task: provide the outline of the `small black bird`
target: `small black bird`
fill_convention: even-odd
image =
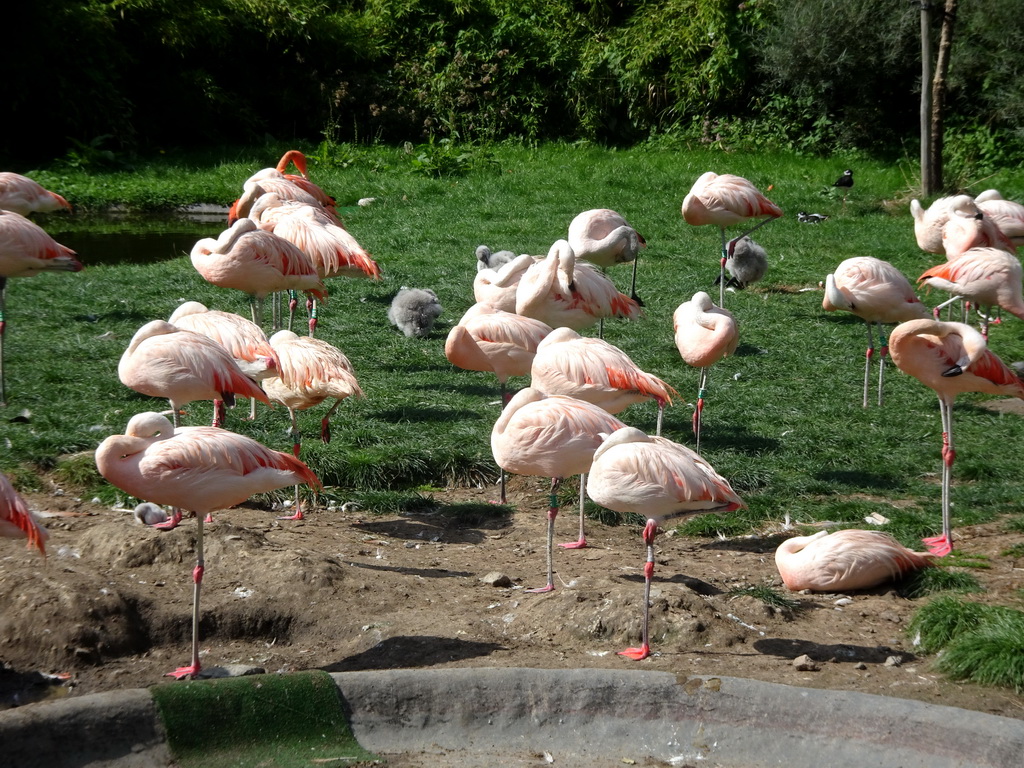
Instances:
[[[854,184],[852,169],[846,169],[840,177],[834,182],[833,186],[838,187],[851,188]]]

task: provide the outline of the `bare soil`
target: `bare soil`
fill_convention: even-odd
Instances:
[[[441,506],[429,514],[381,516],[369,510],[318,509],[299,522],[278,520],[270,509],[248,506],[222,511],[206,527],[206,569],[202,592],[201,657],[205,669],[240,663],[268,671],[476,667],[629,668],[749,678],[804,687],[860,691],[1024,718],[1024,699],[1011,691],[948,681],[932,669],[931,657],[919,657],[905,628],[921,601],[904,600],[891,586],[849,594],[794,594],[798,609],[775,609],[752,597],[729,594],[738,587],[780,583],[772,554],[784,535],[777,530],[739,539],[709,540],[659,535],[652,599],[653,657],[637,663],[615,653],[639,640],[645,551],[637,528],[588,522],[588,548],[556,551],[556,590],[543,595],[525,591],[545,581],[546,480],[515,477],[508,487],[513,514],[474,517],[452,513],[468,502],[483,504],[495,498],[495,488],[452,489],[433,494]],[[50,532],[46,559],[17,541],[0,540],[0,709],[56,696],[146,687],[168,681],[164,674],[189,661],[196,520],[166,533],[137,524],[133,516],[63,494],[27,495]],[[988,557],[992,567],[973,571],[987,589],[975,599],[1015,605],[1024,564],[1001,554],[1024,538],[992,524],[957,530],[960,549]],[[565,507],[556,524],[557,542],[577,538],[577,511]],[[507,587],[484,582],[491,573],[507,576]],[[807,654],[813,669],[798,669],[793,660]]]

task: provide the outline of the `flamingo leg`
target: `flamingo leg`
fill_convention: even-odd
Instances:
[[[585,536],[585,501],[586,473],[580,474],[579,527],[579,536],[578,541],[560,544],[560,547],[568,549],[576,549],[585,548],[587,544]]]
[[[644,302],[641,299],[636,292],[636,283],[639,255],[637,255],[633,261],[631,284],[631,297],[641,307],[645,306]]]
[[[957,295],[952,297],[946,301],[941,303],[934,308],[933,309],[933,317],[938,319],[939,315],[941,309],[945,307],[953,304],[958,301],[962,301],[964,297]]]
[[[937,556],[946,556],[952,551],[953,545],[951,530],[951,487],[952,468],[955,461],[955,451],[952,428],[952,402],[947,402],[940,398],[940,412],[942,419],[943,439],[942,458],[943,462],[942,473],[942,532],[939,536],[924,538],[923,542],[931,553]]]
[[[552,478],[551,485],[549,508],[547,515],[547,534],[546,539],[547,561],[547,582],[544,587],[525,590],[531,593],[546,593],[554,590],[553,575],[554,571],[553,564],[554,538],[554,523],[559,510],[557,491],[561,483],[562,478]]]
[[[699,453],[701,431],[702,415],[709,375],[707,366],[701,369],[698,397],[695,410],[693,416],[693,430],[695,434],[696,446],[695,450]]]
[[[289,432],[293,440],[293,455],[298,459],[301,447],[301,434],[298,427],[296,410],[293,408],[289,408],[289,412],[291,420],[291,426]],[[295,512],[289,516],[283,516],[276,518],[283,520],[300,520],[304,519],[301,503],[299,490],[299,486],[295,485]]]
[[[294,290],[288,290],[289,299],[288,303],[289,311],[289,319],[287,329],[292,330],[294,316],[298,303],[297,292]]]
[[[4,276],[0,276],[0,407],[6,406],[3,361],[3,338],[6,325],[5,316],[5,291],[7,278]]]
[[[647,558],[644,568],[645,581],[641,646],[626,649],[617,653],[636,660],[646,659],[650,654],[649,631],[650,597],[652,576],[654,571],[654,542],[657,532],[657,525],[654,519],[648,519],[643,532],[643,537],[647,550]]]
[[[879,357],[878,388],[878,405],[883,406],[883,388],[885,363],[888,353],[887,338],[885,334],[884,326],[878,322],[879,346],[880,346]]]
[[[309,337],[314,337],[316,328],[318,323],[318,303],[317,299],[307,300],[307,307],[309,311],[309,318],[308,322],[309,330]]]
[[[725,266],[728,255],[725,228],[720,226],[721,240],[720,273],[719,279],[720,295],[719,307],[724,307],[724,298],[726,278],[725,277]]]
[[[197,556],[196,565],[193,571],[194,592],[192,622],[192,657],[190,665],[181,667],[166,675],[177,679],[190,678],[194,679],[199,673],[201,667],[199,659],[199,642],[198,638],[199,628],[200,597],[204,568],[203,539],[203,518],[198,515],[197,539]]]
[[[866,322],[867,335],[868,339],[868,344],[865,356],[865,368],[863,386],[863,394],[862,407],[868,408],[868,394],[870,374],[870,365],[874,352],[874,339],[872,329],[872,323]]]
[[[499,481],[498,481],[500,492],[499,503],[503,505],[507,504],[506,485],[506,475],[503,467],[499,466]],[[507,390],[506,382],[500,381],[500,386],[502,411],[511,398],[510,394]]]

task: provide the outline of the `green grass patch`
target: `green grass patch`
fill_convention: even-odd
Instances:
[[[280,675],[260,675],[214,680],[161,684],[151,689],[167,733],[168,745],[181,768],[303,768],[313,765],[351,765],[376,758],[360,746],[352,734],[337,687],[329,674],[319,671]]]
[[[945,647],[936,664],[937,668],[954,679],[971,681],[979,684],[1012,688],[1018,693],[1024,692],[1024,612],[1005,609],[991,613],[976,629],[955,636]]]
[[[961,571],[950,570],[944,567],[933,567],[916,570],[903,580],[899,586],[899,593],[909,599],[918,599],[926,596],[945,592],[962,593],[974,593],[984,591],[977,577],[972,574]]]
[[[957,637],[977,630],[983,626],[994,622],[998,616],[1010,622],[1021,612],[1008,607],[984,604],[967,600],[955,595],[943,595],[936,598],[917,611],[908,626],[907,631],[915,639],[915,643],[926,653],[935,653],[946,647]]]
[[[800,601],[788,596],[778,589],[765,584],[740,587],[735,587],[726,592],[730,598],[746,596],[752,597],[773,608],[793,610],[800,607]]]

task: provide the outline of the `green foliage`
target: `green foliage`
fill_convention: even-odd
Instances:
[[[411,164],[414,172],[433,178],[463,176],[474,170],[490,169],[500,173],[500,167],[486,149],[478,148],[463,144],[458,144],[447,138],[435,141],[432,136],[429,142],[414,147],[408,146],[407,150],[411,157]]]
[[[727,593],[729,597],[736,597],[747,596],[752,597],[773,608],[793,610],[800,607],[800,601],[785,594],[778,589],[766,584],[731,588]]]
[[[918,599],[926,596],[945,592],[958,593],[973,593],[983,591],[978,579],[972,574],[961,571],[951,570],[945,567],[933,567],[918,570],[909,575],[900,585],[900,594],[909,599]]]
[[[955,634],[945,646],[943,652],[936,662],[937,668],[954,679],[971,681],[979,684],[1012,688],[1018,693],[1024,692],[1024,612],[1006,608],[990,612],[975,629]]]

